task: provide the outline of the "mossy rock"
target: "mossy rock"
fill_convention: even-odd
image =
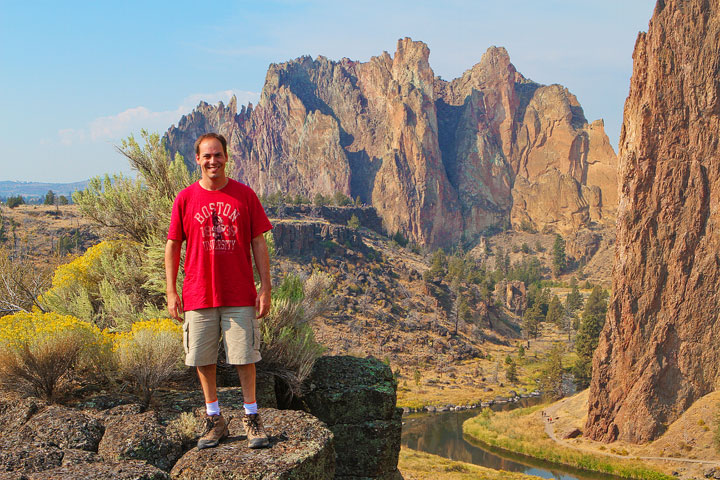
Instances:
[[[391,420],[395,414],[396,396],[396,383],[389,366],[373,358],[360,358],[349,356],[325,356],[317,360],[309,377],[303,384],[306,392],[301,399],[307,411],[320,419],[329,425],[360,423],[373,419]]]
[[[402,421],[402,409],[396,409],[394,418],[390,420],[371,420],[358,424],[337,424],[329,427],[335,436],[335,446],[337,454],[337,475],[360,475],[373,478],[384,477],[396,471],[398,462],[401,441]]]
[[[166,427],[161,424],[156,412],[151,411],[139,414],[120,416],[108,422],[105,433],[99,445],[98,452],[106,461],[133,460],[143,460],[160,469],[168,471],[180,457],[182,452],[182,443],[180,439],[168,435]]]

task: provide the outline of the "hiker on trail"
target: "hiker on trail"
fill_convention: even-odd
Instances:
[[[196,367],[205,399],[208,431],[198,441],[198,449],[216,447],[220,440],[228,435],[228,425],[220,410],[216,387],[216,369],[219,341],[223,339],[228,363],[236,366],[242,389],[245,413],[242,420],[250,448],[268,447],[269,441],[259,415],[255,396],[256,364],[261,358],[259,350],[260,337],[259,320],[269,312],[271,301],[269,254],[263,234],[272,228],[255,192],[249,187],[226,176],[225,167],[228,160],[226,139],[221,135],[209,133],[199,137],[195,144],[196,161],[201,170],[201,179],[180,192],[174,202],[165,253],[168,311],[172,317],[182,322],[186,365]],[[176,285],[182,241],[187,241],[182,298],[178,295]],[[260,290],[255,290],[251,252],[260,277]]]

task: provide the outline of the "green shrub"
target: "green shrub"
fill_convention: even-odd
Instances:
[[[71,316],[65,316],[54,313],[26,313],[22,312],[0,318],[0,385],[8,390],[25,395],[30,394],[44,398],[49,401],[57,401],[59,392],[73,374],[80,375],[94,371],[104,371],[108,365],[109,353],[108,343],[98,328]]]
[[[6,205],[10,208],[16,208],[17,206],[25,204],[24,198],[22,196],[18,195],[19,196],[12,196],[8,197],[6,201]]]
[[[353,202],[351,198],[344,194],[343,192],[337,191],[333,196],[333,203],[338,206],[347,206],[352,205]]]
[[[353,214],[347,223],[349,228],[356,230],[361,226],[359,219],[356,214]]]
[[[154,319],[134,323],[130,331],[115,335],[114,340],[114,349],[120,374],[134,385],[139,392],[144,405],[149,405],[152,395],[156,388],[168,379],[181,365],[184,352],[182,336],[182,327],[172,320],[168,319]]]
[[[270,312],[261,322],[262,340],[260,350],[263,360],[258,366],[282,381],[288,388],[290,394],[298,395],[303,381],[309,374],[315,361],[324,351],[324,347],[316,342],[310,322],[326,312],[331,303],[329,292],[333,280],[327,274],[315,272],[303,282],[297,275],[289,274],[275,290],[273,296],[273,302]],[[302,295],[298,291],[298,284],[302,284]]]

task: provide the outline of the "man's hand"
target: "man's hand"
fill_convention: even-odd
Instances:
[[[269,311],[271,304],[271,296],[270,289],[261,287],[256,298],[255,308],[256,310],[256,318],[260,319],[267,315]]]
[[[183,323],[183,318],[180,316],[183,311],[182,302],[177,292],[168,292],[167,297],[168,311],[171,317]]]
[[[166,244],[165,251],[166,290],[167,295],[168,311],[171,317],[182,322],[181,314],[183,310],[182,302],[177,292],[176,283],[180,258],[180,253],[182,241],[174,240],[168,240]]]

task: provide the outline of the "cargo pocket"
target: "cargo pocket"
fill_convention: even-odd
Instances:
[[[189,354],[189,330],[188,323],[189,323],[187,319],[186,318],[182,325],[183,335],[183,345],[186,356],[187,355]]]

